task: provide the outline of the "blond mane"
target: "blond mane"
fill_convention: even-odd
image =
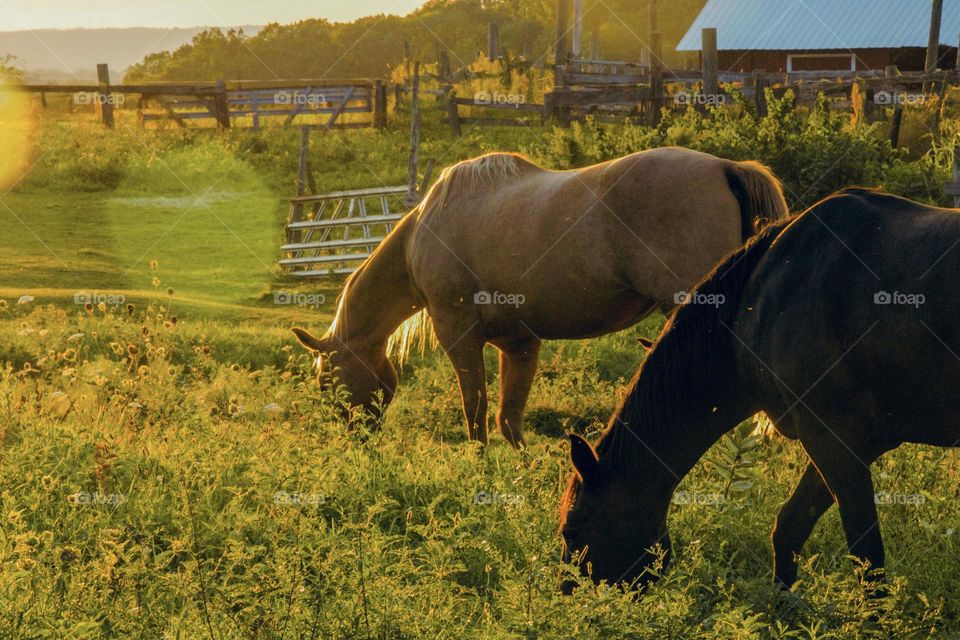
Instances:
[[[526,166],[535,166],[519,154],[496,152],[465,160],[444,169],[419,206],[419,215],[431,211],[439,213],[451,193],[471,193],[483,187],[491,187],[511,182],[520,177],[522,168]]]

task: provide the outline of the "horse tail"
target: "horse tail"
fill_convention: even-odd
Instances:
[[[784,219],[789,216],[789,208],[785,199],[781,183],[767,166],[755,161],[733,162],[727,165],[725,173],[731,190],[740,204],[742,241],[746,241],[769,221]]]

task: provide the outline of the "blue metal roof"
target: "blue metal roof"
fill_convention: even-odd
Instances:
[[[931,7],[931,0],[709,0],[678,45],[677,51],[699,51],[701,47],[701,28],[717,28],[719,50],[777,50],[927,47]],[[945,0],[941,31],[941,44],[957,46],[960,35],[960,0]]]

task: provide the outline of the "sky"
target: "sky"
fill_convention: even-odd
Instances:
[[[423,4],[425,0],[0,0],[0,31],[55,28],[96,28],[142,26],[147,27],[174,27],[260,25],[272,22],[287,23],[308,18],[325,18],[332,21],[349,21],[361,16],[383,13],[403,15]]]

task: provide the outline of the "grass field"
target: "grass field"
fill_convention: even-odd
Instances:
[[[327,304],[318,309],[274,306],[272,292],[293,286],[274,269],[296,148],[292,132],[259,139],[237,131],[221,139],[62,131],[45,129],[36,168],[0,201],[0,636],[4,638],[656,638],[956,638],[960,633],[960,461],[952,451],[907,446],[877,462],[875,475],[892,585],[886,602],[867,601],[859,588],[835,508],[826,515],[805,548],[798,583],[790,595],[772,590],[768,531],[806,462],[797,445],[777,437],[752,443],[740,429],[721,441],[684,481],[669,515],[676,559],[658,585],[639,598],[587,584],[567,598],[556,591],[567,570],[559,561],[558,503],[570,469],[563,432],[572,430],[595,438],[642,357],[635,338],[655,336],[664,318],[656,316],[627,331],[592,340],[546,344],[528,408],[529,449],[516,453],[497,437],[485,452],[466,441],[453,371],[441,353],[417,355],[402,370],[400,391],[383,428],[365,440],[346,431],[312,378],[309,355],[295,346],[287,328],[296,321],[320,330],[330,314],[337,285],[326,285]],[[386,183],[403,182],[403,132],[316,142],[316,171],[325,190],[367,183],[371,171]],[[504,144],[506,133],[495,131],[457,145],[436,135],[431,154],[452,159]],[[73,301],[78,291],[123,295],[123,304],[86,307]],[[496,401],[495,353],[488,352],[489,394]],[[89,162],[69,153],[74,144],[93,149]]]

